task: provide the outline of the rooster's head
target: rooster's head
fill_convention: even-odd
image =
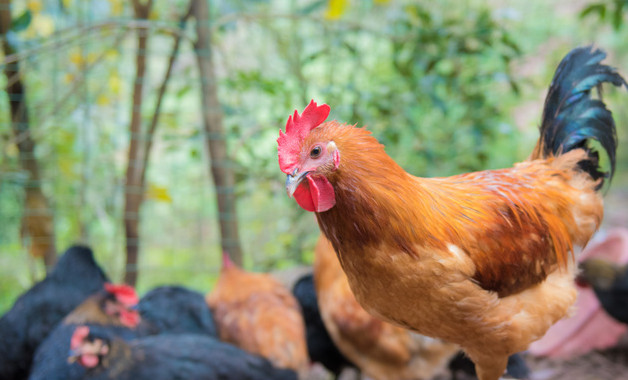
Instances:
[[[280,169],[287,175],[286,188],[289,196],[294,197],[300,206],[308,211],[323,212],[328,210],[334,206],[336,202],[333,188],[327,177],[332,172],[337,170],[340,164],[340,153],[335,143],[324,134],[317,133],[317,127],[330,123],[323,123],[328,116],[331,108],[325,104],[319,106],[312,100],[300,116],[296,110],[287,120],[285,134],[282,130],[278,139],[278,152]]]

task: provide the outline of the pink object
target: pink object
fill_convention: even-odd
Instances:
[[[579,288],[579,295],[575,305],[575,312],[573,316],[560,321],[550,328],[544,337],[530,346],[529,351],[534,355],[554,357],[571,357],[587,353],[592,350],[609,348],[617,344],[622,335],[626,333],[628,327],[616,321],[603,310],[592,289],[588,288]],[[620,264],[628,263],[628,230],[624,228],[617,228],[610,231],[599,239],[595,239],[581,254],[578,260],[582,260],[595,257],[608,260]]]
[[[291,174],[299,158],[301,143],[310,131],[323,123],[330,113],[330,107],[325,104],[318,106],[312,99],[301,115],[295,110],[293,115],[288,118],[285,129],[285,133],[280,130],[278,141],[278,153],[280,169],[286,174]]]

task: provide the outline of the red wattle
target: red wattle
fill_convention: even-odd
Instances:
[[[323,212],[328,210],[332,208],[336,203],[334,190],[331,184],[325,176],[317,176],[313,177],[307,176],[316,212]]]
[[[334,190],[333,187],[326,177],[322,176],[313,176],[307,175],[307,183],[303,182],[298,186],[293,195],[298,204],[307,211],[314,212],[323,212],[332,208],[336,203]]]
[[[301,182],[298,186],[293,194],[293,196],[297,202],[301,207],[307,211],[314,212],[315,208],[311,193],[309,187],[308,183]]]

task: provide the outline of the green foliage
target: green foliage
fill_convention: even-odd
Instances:
[[[228,147],[236,169],[239,222],[247,269],[265,271],[310,262],[318,230],[315,219],[286,196],[277,162],[276,139],[288,116],[296,109],[302,110],[311,98],[330,104],[333,119],[368,127],[385,146],[388,153],[411,173],[424,176],[442,176],[466,171],[507,166],[526,157],[538,136],[535,124],[540,118],[543,97],[557,62],[569,49],[584,42],[597,41],[626,61],[625,27],[613,35],[598,28],[585,28],[580,20],[557,11],[547,1],[531,0],[520,6],[512,2],[453,1],[350,1],[331,19],[328,0],[220,1],[212,2],[214,55]],[[115,282],[120,280],[124,263],[122,214],[132,83],[134,76],[135,32],[130,3],[120,0],[92,0],[89,6],[70,0],[55,2],[14,1],[14,46],[29,48],[22,69],[27,86],[33,135],[38,145],[36,156],[41,166],[46,194],[53,200],[58,250],[80,240],[93,246],[98,259]],[[194,28],[189,24],[166,96],[147,174],[149,191],[142,212],[142,250],[138,286],[141,293],[158,284],[181,283],[206,292],[214,282],[220,261],[219,236],[213,186],[203,142],[198,75],[192,43]],[[25,177],[18,165],[17,151],[8,127],[9,113],[5,94],[0,95],[0,277],[5,279],[0,288],[0,311],[9,306],[17,294],[41,276],[42,270],[28,259],[20,243],[19,230]],[[189,3],[183,0],[156,3],[148,25],[149,38],[144,121],[149,122],[172,44],[172,32]],[[614,20],[615,2],[608,0],[582,14],[604,14],[605,20]],[[619,120],[627,121],[626,111],[614,105]],[[54,34],[43,26],[52,19]],[[531,102],[531,111],[517,107]],[[42,9],[27,8],[36,2]]]
[[[12,20],[11,27],[10,29],[15,33],[23,31],[30,25],[32,19],[32,15],[31,11],[27,9],[18,17]]]
[[[391,27],[394,31],[391,41],[391,61],[396,86],[384,102],[372,96],[372,107],[377,109],[376,118],[385,119],[399,114],[401,119],[383,126],[382,137],[386,146],[397,155],[403,155],[402,160],[419,175],[443,175],[461,171],[479,170],[492,166],[493,144],[502,136],[500,125],[505,125],[507,121],[502,111],[504,97],[518,94],[518,87],[509,71],[510,64],[521,52],[508,31],[497,23],[486,8],[475,9],[459,14],[416,4],[404,6],[404,11]],[[421,165],[413,164],[417,158],[425,160]],[[399,129],[390,127],[399,124]],[[506,130],[512,134],[512,127]]]
[[[603,0],[605,1],[595,2],[588,5],[580,12],[580,17],[583,18],[597,15],[600,21],[610,23],[615,30],[619,30],[623,26],[625,13],[628,12],[628,0]]]

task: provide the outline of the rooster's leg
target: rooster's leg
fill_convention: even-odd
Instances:
[[[497,356],[490,357],[486,356],[481,356],[469,355],[475,364],[476,372],[479,380],[499,380],[504,373],[506,369],[508,360],[508,356],[501,357]]]

